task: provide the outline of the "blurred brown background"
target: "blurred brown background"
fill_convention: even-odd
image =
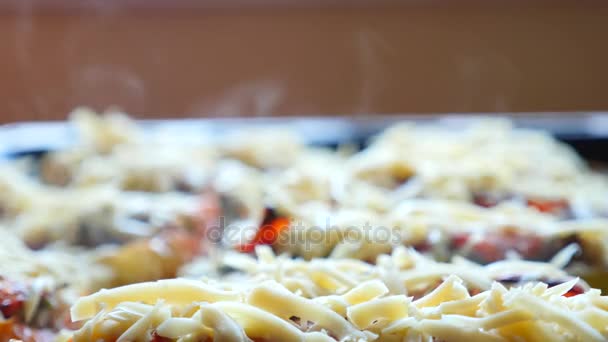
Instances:
[[[42,7],[31,1],[1,2],[0,15],[0,121],[59,119],[75,106],[86,105],[99,109],[116,105],[139,117],[269,115],[303,115],[386,113],[608,110],[608,6],[605,2],[565,1],[533,2],[520,1],[365,3],[336,2],[329,5],[273,5],[241,6],[231,2],[205,6],[204,2],[184,3],[156,0],[144,5],[115,1],[51,2]]]

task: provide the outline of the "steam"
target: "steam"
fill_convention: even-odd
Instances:
[[[464,108],[473,109],[481,107],[500,112],[509,112],[511,108],[508,98],[516,94],[522,79],[521,73],[516,64],[504,55],[493,52],[488,52],[480,51],[478,55],[466,55],[462,57],[458,68],[462,85],[462,99],[464,102]],[[486,104],[490,102],[490,107]]]
[[[208,115],[225,117],[248,116],[268,116],[276,113],[281,101],[284,97],[285,87],[281,81],[275,80],[262,80],[245,81],[227,90],[215,100],[211,100],[205,99],[200,103],[193,106],[191,113],[197,115]]]
[[[78,67],[72,72],[69,79],[74,98],[87,103],[98,103],[105,105],[112,103],[116,103],[129,108],[133,111],[141,111],[145,109],[146,91],[145,85],[142,79],[132,70],[128,68],[116,65],[106,64],[94,64]]]
[[[386,73],[381,53],[389,51],[390,47],[389,43],[379,34],[369,29],[365,29],[358,32],[356,36],[356,48],[360,79],[360,86],[356,111],[363,113],[371,113],[376,95],[382,90],[386,77]]]

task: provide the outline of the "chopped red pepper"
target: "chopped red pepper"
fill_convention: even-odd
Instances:
[[[562,295],[565,297],[572,297],[577,295],[582,294],[585,292],[583,288],[579,285],[577,284],[572,287],[569,291]],[[549,287],[552,287],[563,283],[565,281],[554,282],[556,281],[548,281],[547,283]]]
[[[563,199],[552,200],[542,199],[535,199],[529,198],[531,199],[527,199],[527,206],[534,208],[539,211],[545,213],[553,214],[557,214],[561,213],[569,208],[569,202]]]
[[[453,235],[451,240],[451,244],[452,248],[457,249],[463,248],[468,241],[470,237],[470,233],[458,233],[454,235]]]
[[[0,281],[0,312],[2,312],[3,317],[8,318],[18,314],[23,307],[26,299],[26,293],[25,289],[11,282],[4,280]]]
[[[264,219],[261,226],[252,240],[248,243],[237,246],[237,250],[241,252],[249,253],[254,251],[256,246],[261,245],[270,245],[274,243],[282,232],[289,228],[289,219],[284,217],[277,217],[274,211],[268,208],[266,211]]]
[[[419,252],[427,252],[431,250],[432,246],[432,245],[429,240],[424,240],[426,241],[423,241],[414,245],[413,244],[414,249],[418,251]]]
[[[581,287],[577,286],[575,286],[562,296],[567,297],[572,297],[584,293],[584,291]]]
[[[159,334],[155,331],[154,331],[151,336],[150,342],[171,342],[172,340],[172,339],[158,335]]]

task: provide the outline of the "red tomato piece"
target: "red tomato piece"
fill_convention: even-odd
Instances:
[[[501,231],[485,234],[482,239],[471,246],[471,251],[475,259],[479,259],[480,262],[487,263],[504,259],[506,252],[512,250],[518,253],[526,259],[534,259],[539,257],[544,245],[543,239],[536,235],[532,234],[524,234],[512,229],[506,229]],[[459,233],[451,237],[451,247],[455,249],[463,248],[465,244],[469,242],[470,234],[466,233]]]
[[[563,199],[552,200],[544,199],[535,199],[531,198],[527,200],[527,206],[534,208],[539,211],[545,213],[554,214],[558,214],[568,209],[569,205],[568,201]]]
[[[26,298],[25,289],[21,288],[17,285],[8,281],[4,280],[0,282],[0,310],[5,318],[9,318],[18,314],[23,307]]]
[[[432,247],[431,243],[427,240],[425,240],[413,246],[415,250],[419,251],[420,252],[426,252],[430,251]]]
[[[150,342],[171,342],[172,340],[172,339],[158,335],[159,334],[155,331],[154,331],[151,336]]]
[[[240,245],[236,247],[237,251],[247,253],[254,252],[256,245],[271,245],[279,238],[280,234],[289,228],[289,219],[285,217],[277,217],[272,209],[267,209],[266,211],[265,218],[261,226],[252,240],[248,243]]]
[[[454,235],[453,235],[451,239],[451,244],[452,248],[459,249],[463,247],[468,241],[470,237],[470,233],[458,233]]]
[[[574,285],[569,291],[562,296],[567,297],[572,297],[577,295],[582,294],[585,292],[583,288],[578,285]]]

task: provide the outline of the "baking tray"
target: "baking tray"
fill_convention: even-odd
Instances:
[[[370,138],[392,124],[405,121],[421,123],[434,123],[456,129],[473,121],[490,117],[479,114],[425,114],[423,115],[384,115],[341,117],[317,117],[313,116],[293,117],[218,118],[150,120],[139,120],[138,123],[143,129],[144,134],[163,138],[172,142],[192,143],[203,142],[252,127],[288,128],[302,136],[309,144],[333,147],[346,142],[364,147]],[[511,120],[517,127],[546,130],[562,141],[572,146],[585,159],[602,163],[608,163],[608,112],[571,112],[567,113],[506,113],[492,114],[491,118],[501,117]],[[74,128],[65,122],[28,122],[8,124],[0,126],[0,158],[11,159],[22,156],[41,156],[50,151],[59,150],[73,145],[77,138]]]

